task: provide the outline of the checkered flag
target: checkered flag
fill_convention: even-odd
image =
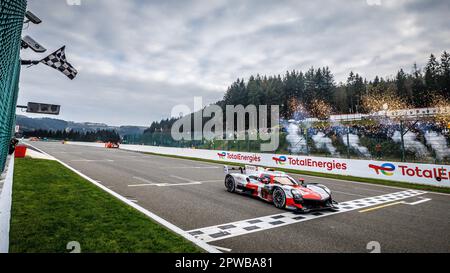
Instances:
[[[60,71],[72,80],[75,78],[78,72],[77,71],[71,64],[67,62],[65,54],[65,46],[62,47],[50,55],[40,61],[40,62],[44,64]]]

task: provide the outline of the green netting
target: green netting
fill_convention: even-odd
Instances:
[[[0,171],[3,171],[6,158],[8,151],[8,147],[15,123],[15,113],[18,91],[18,85],[20,70],[20,62],[19,58],[22,29],[27,0],[0,0]]]

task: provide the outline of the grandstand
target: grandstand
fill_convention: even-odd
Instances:
[[[450,107],[444,107],[440,108],[421,108],[409,109],[387,110],[379,111],[374,113],[368,114],[351,114],[331,115],[329,119],[331,121],[339,122],[340,121],[353,121],[366,119],[373,118],[385,117],[393,119],[397,118],[408,119],[422,118],[429,117],[433,117],[439,115],[450,115]]]

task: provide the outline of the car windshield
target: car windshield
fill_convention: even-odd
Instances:
[[[298,185],[295,180],[287,176],[277,176],[275,177],[274,178],[274,182],[283,185]]]

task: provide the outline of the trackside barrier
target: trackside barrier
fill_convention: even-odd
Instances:
[[[444,187],[450,187],[450,165],[423,164],[392,162],[387,162],[371,160],[360,160],[305,156],[285,155],[258,153],[253,153],[213,150],[208,150],[138,145],[131,145],[121,144],[120,149],[132,151],[189,157],[227,162],[260,165],[269,167],[334,174],[348,176],[386,180]],[[103,144],[94,143],[68,142],[68,144],[93,146],[94,147],[103,147]]]
[[[9,249],[9,242],[10,220],[11,216],[12,194],[13,179],[14,167],[14,156],[11,156],[7,165],[6,175],[3,183],[3,187],[0,191],[0,253],[8,253]]]
[[[105,145],[104,143],[85,142],[72,142],[66,141],[65,144],[76,145],[86,146],[97,147],[103,147],[104,149]]]

